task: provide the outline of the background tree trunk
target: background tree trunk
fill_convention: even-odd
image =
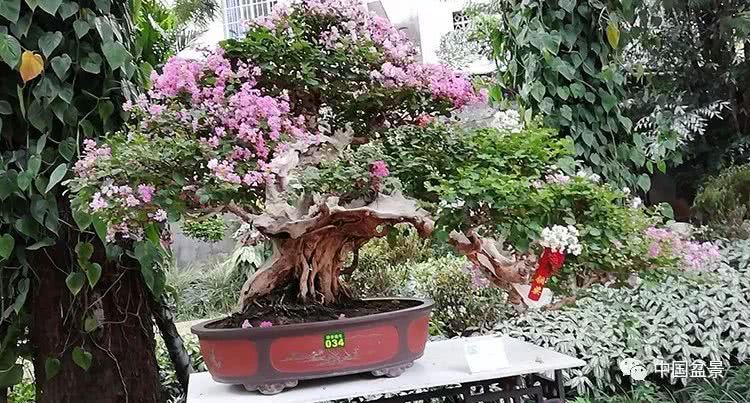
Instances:
[[[71,266],[71,247],[62,238],[59,243],[44,253],[35,255],[33,261],[36,277],[31,298],[32,325],[30,329],[30,340],[34,350],[34,363],[37,388],[37,403],[119,403],[123,402],[148,403],[161,401],[158,371],[154,350],[155,345],[149,298],[139,270],[120,266],[110,262],[103,264],[102,277],[93,291],[87,284],[74,300],[64,281]],[[93,355],[90,368],[86,372],[72,361],[72,351],[78,345]],[[60,359],[61,365],[59,373],[49,380],[45,375],[45,363],[49,357]],[[101,326],[87,334],[83,329],[84,315],[93,315]],[[106,261],[103,246],[97,241],[93,261],[102,262]]]

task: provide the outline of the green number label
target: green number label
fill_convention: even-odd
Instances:
[[[339,332],[330,333],[325,335],[323,342],[325,349],[342,348],[345,346],[345,338],[343,332],[339,331]]]

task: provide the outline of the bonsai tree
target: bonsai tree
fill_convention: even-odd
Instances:
[[[87,143],[83,158],[75,166],[77,177],[69,183],[79,208],[107,222],[107,241],[114,242],[156,237],[165,222],[185,217],[201,219],[229,211],[253,225],[260,235],[273,243],[273,255],[248,280],[241,292],[241,305],[246,308],[251,302],[293,285],[301,301],[331,304],[350,294],[340,281],[347,259],[371,238],[385,236],[392,225],[410,222],[424,237],[434,233],[434,212],[438,212],[440,203],[417,175],[408,175],[392,165],[403,148],[422,147],[399,137],[397,127],[430,125],[433,119],[483,99],[467,78],[444,66],[417,63],[415,50],[389,22],[348,1],[307,1],[298,2],[251,26],[245,39],[225,41],[219,49],[200,61],[173,58],[152,78],[153,88],[134,103],[125,104],[133,119],[126,130],[111,134],[103,144]],[[451,242],[500,286],[524,280],[519,265],[501,255],[497,245],[468,226],[450,233]],[[454,152],[449,148],[429,150],[438,156]],[[423,203],[405,194],[430,198]]]

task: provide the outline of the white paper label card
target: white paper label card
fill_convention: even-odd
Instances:
[[[509,366],[504,343],[501,338],[493,337],[478,337],[476,338],[468,338],[464,340],[464,350],[470,373],[475,373],[495,370]]]

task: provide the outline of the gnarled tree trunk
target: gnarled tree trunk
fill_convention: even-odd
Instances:
[[[326,304],[334,302],[342,294],[349,295],[348,291],[340,285],[339,277],[349,253],[354,252],[372,238],[385,236],[391,226],[401,223],[411,223],[423,237],[429,236],[433,229],[433,222],[428,212],[418,207],[416,201],[405,198],[399,193],[391,195],[380,194],[376,200],[367,204],[355,202],[346,206],[339,206],[336,198],[330,197],[316,204],[310,203],[295,209],[269,209],[267,213],[252,220],[257,229],[272,240],[274,248],[273,255],[248,280],[241,290],[240,305],[243,311],[255,300],[289,284],[297,283],[301,300]],[[451,236],[451,243],[497,285],[513,293],[511,283],[523,281],[528,271],[524,262],[516,262],[503,256],[492,241],[483,238],[472,232],[467,235],[455,231]]]

